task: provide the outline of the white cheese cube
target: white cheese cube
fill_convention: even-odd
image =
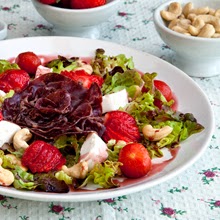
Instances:
[[[128,103],[128,96],[126,90],[126,89],[121,90],[121,91],[110,94],[108,94],[102,97],[102,112],[104,113],[112,111],[117,110],[121,107],[123,107],[127,105]]]
[[[17,131],[21,129],[21,127],[16,124],[14,124],[14,123],[3,120],[1,121],[0,122],[0,148],[6,143],[12,143],[12,140],[14,135]]]
[[[105,161],[107,159],[108,155],[107,150],[107,146],[105,142],[94,132],[91,132],[87,137],[81,148],[80,155],[80,162],[84,161],[88,162],[88,165],[89,171],[93,168],[96,163],[100,163]]]
[[[40,76],[45,74],[48,73],[52,72],[53,71],[49,68],[42,65],[39,65],[37,68],[35,76],[35,78],[41,77]]]

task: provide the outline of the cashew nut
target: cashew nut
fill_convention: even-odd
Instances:
[[[214,38],[220,38],[220,33],[216,33],[211,37]]]
[[[16,157],[16,156],[12,154],[8,154],[4,156],[7,158],[9,158],[12,165],[18,165],[22,170],[27,171],[28,169],[28,168],[22,165],[21,160]]]
[[[187,19],[191,20],[193,23],[194,19],[198,16],[197,15],[193,13],[189,13],[191,14],[188,14]]]
[[[206,24],[201,30],[199,34],[198,33],[198,37],[211,38],[215,33],[215,27],[214,29],[213,25],[209,24]]]
[[[185,29],[179,26],[175,26],[171,28],[173,29],[172,30],[176,32],[185,34],[189,32]]]
[[[148,124],[149,125],[145,125],[142,130],[143,134],[145,138],[152,141],[156,141],[160,140],[168,135],[172,132],[173,128],[169,126],[167,126],[167,125],[159,129],[156,129],[152,127],[152,126]]]
[[[64,165],[62,166],[62,170],[68,175],[72,177],[72,178],[83,179],[85,178],[88,172],[88,162],[84,161],[82,161],[69,168],[68,167]]]
[[[205,25],[204,19],[203,21],[201,18],[198,18],[194,20],[192,24],[193,25],[189,25],[188,30],[191,35],[196,36],[198,35],[200,31]]]
[[[213,15],[217,17],[219,16],[214,14],[217,12],[216,11],[215,9],[211,8],[210,7],[209,12],[208,14]],[[218,11],[218,10],[217,9],[217,11]]]
[[[162,10],[161,13],[162,19],[163,17],[166,21],[170,21],[176,18],[181,15],[182,11],[182,7],[181,7],[180,3],[176,2],[174,2],[170,4],[168,8],[168,12],[167,10]]]
[[[214,27],[216,31],[216,32],[220,32],[220,19],[212,15],[198,15],[198,18],[202,19],[206,24],[209,23],[207,24],[212,24]]]
[[[183,8],[182,14],[183,13],[185,17],[189,17],[188,16],[191,12],[191,11],[193,8],[193,4],[194,3],[190,2],[186,4]]]
[[[31,139],[32,135],[29,130],[30,129],[24,128],[16,132],[13,138],[13,144],[15,149],[18,150],[22,148],[25,149],[29,146],[27,142],[28,141]]]
[[[181,19],[176,18],[171,21],[170,22],[168,26],[169,29],[171,29],[175,26],[177,25],[180,20]]]
[[[220,18],[220,9],[217,10],[213,12],[215,13],[213,15],[216,17]]]
[[[209,12],[209,7],[205,6],[207,7],[202,7],[194,9],[191,9],[190,13],[193,13],[197,15],[204,14],[208,14]]]
[[[5,186],[10,186],[14,181],[14,176],[12,172],[6,169],[5,169],[1,166],[3,162],[3,161],[0,157],[0,185]]]

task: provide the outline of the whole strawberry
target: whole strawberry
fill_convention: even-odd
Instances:
[[[24,70],[31,75],[34,75],[39,65],[41,65],[41,61],[39,57],[34,53],[29,51],[21,53],[16,57],[15,61],[22,70]]]
[[[150,156],[147,149],[141,144],[139,143],[131,143],[129,144],[128,144],[122,148],[119,154],[119,163],[120,161],[123,165],[121,166],[121,170],[124,175],[129,178],[139,178],[145,176],[150,170],[152,165]]]
[[[47,173],[47,172],[61,169],[62,165],[64,165],[66,161],[65,159],[58,149],[54,146],[47,143],[43,141],[38,140],[34,142],[25,150],[25,151],[22,157],[22,164],[32,171],[32,173],[43,173],[43,172]]]
[[[83,0],[85,1],[79,0],[70,0],[72,10],[73,9],[85,9],[98,7],[106,4],[106,0]]]

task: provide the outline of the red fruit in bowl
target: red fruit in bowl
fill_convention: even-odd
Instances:
[[[70,0],[70,4],[72,9],[85,9],[98,7],[106,4],[106,0]]]
[[[131,142],[138,142],[140,139],[140,133],[136,122],[134,118],[129,114],[125,112],[121,111],[112,111],[105,114],[104,124],[106,128],[106,129],[102,137],[105,142],[107,142],[111,139],[117,140],[122,140],[128,143]]]
[[[48,4],[49,5],[57,3],[57,0],[40,0],[38,1],[44,4]]]
[[[119,159],[117,160],[123,164],[120,168],[122,172],[126,177],[131,178],[139,178],[145,176],[150,170],[152,165],[151,160],[151,159],[147,150],[142,144],[138,143],[130,143],[132,144],[128,144],[122,148],[119,154]]]
[[[27,72],[31,75],[34,75],[36,72],[38,66],[41,65],[41,61],[40,59],[35,53],[31,52],[27,51],[29,52],[24,52],[19,54],[16,58],[15,61],[21,69],[25,70]]]
[[[14,90],[16,92],[20,91],[27,85],[30,80],[30,78],[27,72],[23,70],[17,69],[10,69],[0,74],[0,90],[4,91],[6,93],[10,91],[10,90]]]
[[[70,0],[60,0],[60,1],[57,6],[63,8],[70,8]]]

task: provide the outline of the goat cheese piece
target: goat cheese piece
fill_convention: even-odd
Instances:
[[[35,76],[35,78],[41,77],[40,76],[45,74],[48,73],[52,72],[51,68],[46,67],[42,65],[39,65],[37,68]]]
[[[0,97],[4,97],[6,94],[4,91],[0,90]]]
[[[0,122],[0,148],[6,143],[12,143],[12,140],[14,135],[17,131],[21,129],[21,127],[16,124],[14,124],[14,123],[3,120],[1,121]]]
[[[93,168],[96,163],[100,163],[105,161],[107,159],[108,155],[107,150],[107,146],[105,142],[94,132],[91,132],[87,137],[81,148],[80,155],[80,162],[85,161],[88,163],[88,169],[89,171]]]
[[[102,112],[104,113],[112,111],[117,110],[121,107],[123,107],[127,105],[128,103],[128,96],[126,90],[126,89],[121,90],[121,91],[110,94],[108,94],[102,97]]]

